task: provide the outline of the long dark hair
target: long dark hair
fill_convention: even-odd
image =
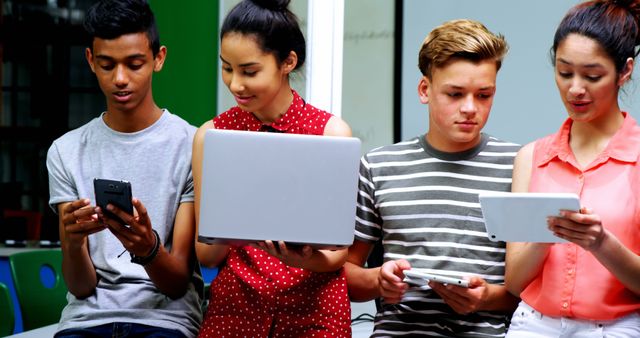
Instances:
[[[624,68],[628,58],[635,59],[638,53],[636,47],[640,42],[640,0],[592,0],[574,6],[565,16],[556,30],[551,55],[552,61],[555,67],[555,53],[560,43],[570,34],[575,33],[591,38],[598,42],[613,61],[619,74]]]

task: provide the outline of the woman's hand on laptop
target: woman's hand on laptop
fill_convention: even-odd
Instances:
[[[253,246],[263,250],[280,260],[288,266],[301,268],[306,266],[306,262],[313,255],[313,249],[308,245],[288,245],[283,241],[276,242],[269,240],[265,241],[257,242],[251,246]]]
[[[346,260],[348,251],[346,247],[345,248],[325,250],[323,249],[315,249],[309,245],[300,245],[288,243],[281,241],[276,242],[267,240],[268,241],[261,241],[251,244],[252,247],[263,250],[281,261],[286,265],[297,268],[301,268],[315,272],[333,272],[342,268]]]

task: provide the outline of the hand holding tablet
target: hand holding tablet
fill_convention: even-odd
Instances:
[[[423,272],[413,269],[403,271],[405,277],[404,281],[408,283],[419,285],[424,285],[431,281],[440,283],[445,284],[449,284],[467,288],[469,287],[469,281],[467,280],[457,278],[448,276],[437,275]]]

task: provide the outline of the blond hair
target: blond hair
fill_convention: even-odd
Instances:
[[[418,56],[418,66],[423,75],[430,78],[433,69],[445,66],[452,58],[457,58],[469,60],[476,62],[491,59],[495,60],[498,70],[500,69],[502,61],[508,50],[508,45],[502,34],[496,35],[491,32],[481,23],[477,21],[465,19],[459,19],[446,22],[432,30],[424,40]]]

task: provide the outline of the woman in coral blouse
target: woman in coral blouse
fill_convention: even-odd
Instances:
[[[351,337],[350,308],[343,265],[346,259],[346,249],[334,251],[314,250],[307,245],[300,248],[289,247],[283,242],[266,241],[247,246],[196,243],[197,255],[202,265],[220,267],[219,274],[212,284],[210,300],[200,332],[201,337]],[[305,41],[295,17],[287,8],[289,0],[244,0],[230,11],[221,28],[220,58],[222,62],[222,79],[238,104],[200,127],[194,139],[193,167],[196,211],[200,208],[200,187],[203,175],[216,174],[201,172],[204,133],[209,128],[338,136],[351,136],[350,128],[344,121],[305,102],[289,85],[289,75],[303,65],[305,57]]]
[[[567,13],[557,29],[552,50],[556,83],[569,117],[558,132],[523,147],[516,157],[512,190],[518,192],[571,192],[579,195],[582,207],[579,211],[563,211],[557,216],[550,216],[547,221],[549,229],[568,242],[559,244],[541,243],[507,243],[506,286],[514,294],[523,298],[519,308],[515,311],[507,337],[640,337],[640,189],[640,128],[630,114],[621,111],[618,102],[619,91],[631,77],[640,36],[640,1],[597,0],[578,4]]]

